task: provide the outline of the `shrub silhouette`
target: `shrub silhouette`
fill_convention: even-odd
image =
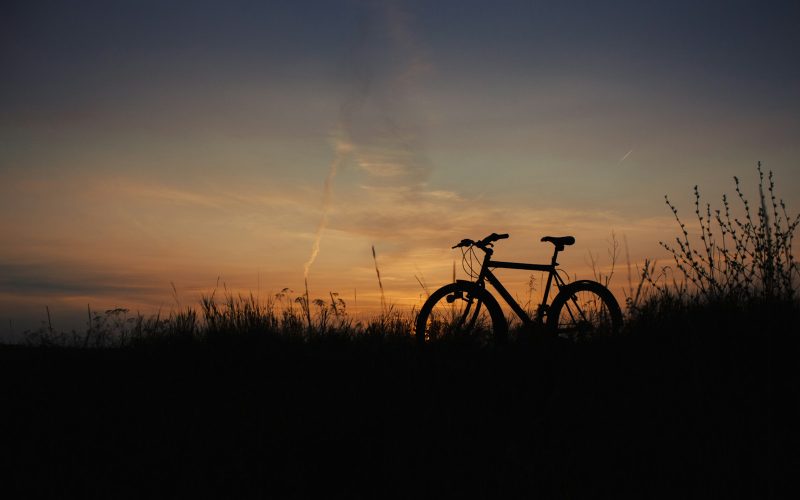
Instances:
[[[736,304],[755,301],[792,301],[796,297],[795,288],[800,271],[792,253],[793,234],[800,222],[800,216],[789,216],[784,201],[776,196],[773,172],[769,171],[766,180],[759,161],[757,168],[759,176],[759,203],[755,210],[742,192],[739,179],[734,177],[736,195],[742,206],[744,212],[738,217],[733,214],[727,195],[722,198],[722,209],[712,210],[710,203],[702,204],[698,186],[694,187],[695,207],[699,236],[694,237],[678,214],[677,209],[665,195],[665,202],[671,210],[681,230],[681,234],[675,238],[674,244],[661,241],[661,245],[670,252],[677,268],[693,286],[690,296],[694,299],[707,302],[728,302]],[[689,291],[674,282],[672,291],[681,296]],[[650,282],[663,293],[664,286],[650,276]]]

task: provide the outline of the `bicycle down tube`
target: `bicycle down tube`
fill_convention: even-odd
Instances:
[[[523,308],[522,308],[494,274],[487,268],[484,273],[484,277],[497,291],[506,302],[525,324],[534,322]],[[555,275],[553,266],[544,265],[498,262],[492,262],[488,265],[495,268],[500,268],[519,269],[535,271],[548,271],[548,278],[543,298],[544,304],[546,302],[554,274]]]

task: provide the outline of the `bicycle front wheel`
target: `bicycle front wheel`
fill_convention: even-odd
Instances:
[[[619,305],[612,293],[605,286],[593,281],[577,281],[563,287],[553,301],[548,312],[548,328],[559,336],[573,340],[584,340],[617,334],[622,326],[622,313]]]
[[[420,344],[448,338],[471,339],[483,343],[491,342],[504,343],[508,326],[499,304],[487,291],[471,282],[464,281],[446,285],[432,293],[422,307],[416,321],[416,338]]]

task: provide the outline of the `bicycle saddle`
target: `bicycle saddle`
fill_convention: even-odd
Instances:
[[[542,242],[550,242],[554,244],[559,250],[563,250],[565,246],[573,245],[575,242],[575,238],[571,236],[558,237],[546,236],[541,239]]]

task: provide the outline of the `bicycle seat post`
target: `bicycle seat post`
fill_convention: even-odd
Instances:
[[[564,250],[566,245],[571,245],[575,243],[574,237],[570,236],[558,237],[546,236],[541,239],[542,242],[551,242],[555,247],[554,253],[551,261],[551,265],[555,266],[558,264],[556,259],[559,252]]]
[[[560,251],[564,249],[564,247],[560,245],[555,245],[555,248],[554,253],[552,257],[551,264],[554,267],[558,265],[557,260],[557,256]]]

